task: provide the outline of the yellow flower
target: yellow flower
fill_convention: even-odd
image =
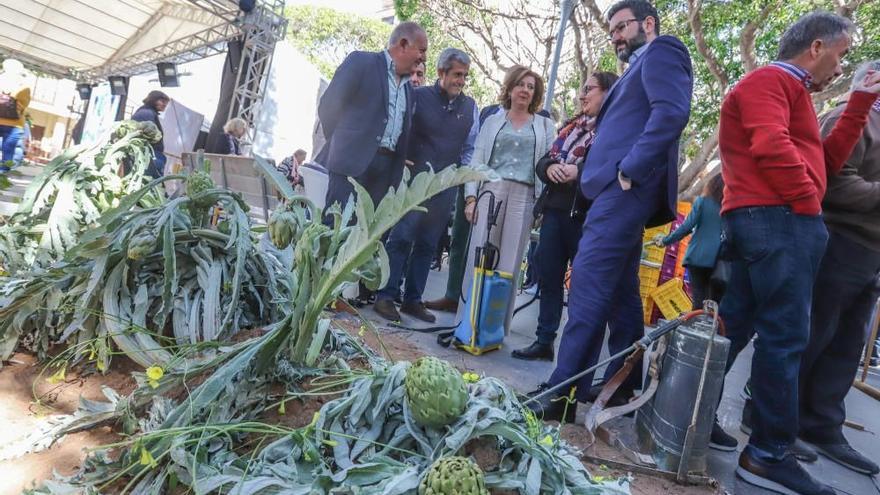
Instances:
[[[106,370],[106,364],[104,359],[99,358],[96,362],[96,366],[98,370],[98,371],[102,372]]]
[[[472,372],[466,372],[462,374],[463,380],[467,383],[475,383],[479,381],[481,377],[477,374]]]
[[[547,447],[552,447],[554,443],[554,441],[551,435],[547,434],[541,439],[539,443]]]
[[[366,327],[363,325],[361,325],[359,329],[358,336],[362,337],[364,334],[366,330]]]
[[[141,465],[148,466],[151,468],[157,467],[157,463],[148,449],[144,447],[142,447],[139,463]]]
[[[151,366],[146,369],[146,375],[150,380],[157,381],[161,379],[164,375],[164,371],[161,367],[157,366]]]
[[[66,381],[66,365],[46,380],[51,384],[54,384]]]

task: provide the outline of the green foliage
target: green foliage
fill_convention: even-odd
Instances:
[[[828,0],[785,0],[767,16],[761,17],[761,10],[774,0],[745,0],[727,1],[703,1],[700,13],[704,39],[732,86],[746,74],[739,42],[745,27],[749,22],[757,23],[754,54],[759,67],[775,59],[779,40],[785,30],[801,16],[816,9],[834,10],[839,2]],[[662,17],[662,33],[676,35],[687,45],[693,59],[695,80],[691,120],[683,136],[693,139],[687,153],[693,156],[704,139],[717,128],[720,107],[724,97],[723,88],[710,70],[706,60],[699,52],[688,19],[688,0],[657,0],[655,4]],[[847,83],[852,71],[861,62],[880,56],[880,46],[875,41],[880,35],[880,5],[876,2],[863,2],[852,16],[858,28],[851,51],[844,60],[844,74],[842,83]]]
[[[402,21],[407,21],[412,20],[414,15],[418,12],[419,0],[394,0],[394,6],[396,17]]]
[[[340,12],[330,8],[309,6],[292,6],[287,8],[286,15],[289,20],[288,38],[319,70],[325,78],[330,79],[338,66],[349,53],[356,50],[378,51],[385,47],[392,28],[384,22],[357,15]]]

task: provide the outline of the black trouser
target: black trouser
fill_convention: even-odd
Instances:
[[[845,442],[841,427],[846,419],[844,400],[852,384],[866,340],[866,327],[879,293],[874,279],[880,269],[880,252],[869,249],[845,236],[831,231],[827,250],[821,263],[814,288],[811,321],[811,333],[808,345],[802,357],[799,381],[800,436],[809,441],[824,444],[840,444]]]
[[[704,300],[710,299],[720,304],[724,294],[724,288],[718,284],[712,282],[711,278],[714,268],[711,268],[688,265],[687,268],[689,276],[693,310],[702,309]]]
[[[568,211],[548,208],[544,211],[536,255],[537,276],[540,294],[540,306],[536,336],[539,343],[553,345],[562,315],[564,294],[564,278],[570,262],[576,254],[581,235],[582,219],[572,219]]]
[[[372,160],[365,171],[360,175],[354,178],[367,192],[376,206],[387,193],[390,187],[399,185],[403,171],[402,167],[395,166],[396,160],[395,155],[389,154],[377,153]],[[349,181],[349,176],[330,172],[328,187],[325,204],[325,212],[333,203],[338,202],[343,209],[354,191],[354,187]],[[325,222],[329,221],[325,215]]]

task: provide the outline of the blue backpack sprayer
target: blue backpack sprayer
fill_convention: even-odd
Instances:
[[[478,195],[477,202],[481,201],[484,196],[488,196],[487,232],[484,244],[476,248],[473,275],[469,285],[471,290],[462,292],[468,294],[466,301],[463,295],[464,313],[462,320],[451,326],[440,326],[424,328],[411,327],[393,323],[389,326],[424,333],[440,332],[437,337],[437,343],[445,348],[452,344],[458,348],[475,355],[479,355],[500,348],[505,332],[504,326],[508,307],[513,291],[513,274],[496,270],[498,261],[498,247],[490,242],[492,228],[496,225],[502,202],[496,200],[493,192],[486,190]],[[532,300],[515,309],[514,316],[537,299],[537,294]],[[466,246],[471,246],[469,236]]]
[[[489,197],[486,238],[483,245],[476,248],[473,274],[470,286],[470,295],[464,303],[464,316],[454,331],[452,343],[458,348],[475,355],[479,355],[500,348],[505,332],[504,328],[508,306],[513,290],[513,274],[496,270],[498,262],[498,247],[491,243],[491,230],[496,224],[501,205],[500,201],[496,203],[494,193],[485,190],[476,201],[486,193]]]

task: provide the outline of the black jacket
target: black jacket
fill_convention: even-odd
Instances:
[[[579,186],[584,164],[587,160],[582,160],[578,166],[578,176],[575,181],[562,184],[558,184],[550,180],[547,175],[547,167],[559,161],[552,158],[548,152],[536,163],[536,172],[538,176],[546,185],[536,203],[533,212],[536,217],[540,215],[547,209],[552,209],[568,211],[571,218],[582,220],[586,217],[587,211],[591,202],[584,197]]]

